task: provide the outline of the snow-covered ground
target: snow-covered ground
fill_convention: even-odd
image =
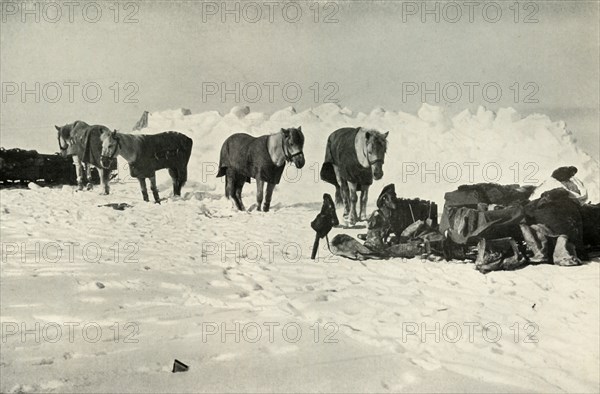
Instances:
[[[169,198],[160,205],[142,202],[138,186],[123,169],[109,196],[99,196],[96,191],[75,192],[73,187],[0,190],[2,254],[0,269],[0,312],[2,327],[0,366],[0,392],[100,392],[272,392],[398,392],[464,391],[475,392],[597,392],[600,382],[599,337],[600,274],[598,260],[579,267],[533,266],[512,272],[478,273],[472,264],[398,259],[360,263],[332,256],[322,244],[317,261],[309,260],[314,234],[308,225],[319,210],[322,193],[334,190],[317,179],[328,133],[344,125],[361,125],[391,131],[384,178],[373,186],[370,207],[384,184],[395,182],[399,196],[433,199],[442,207],[443,193],[469,181],[469,168],[474,169],[472,181],[492,180],[503,183],[538,183],[560,164],[576,165],[593,201],[598,201],[599,164],[580,151],[563,124],[539,114],[522,119],[513,110],[466,112],[448,120],[439,108],[425,106],[415,115],[380,110],[357,115],[331,104],[298,113],[289,108],[269,116],[236,109],[224,116],[211,112],[183,116],[179,110],[151,114],[146,133],[175,129],[194,138],[189,181],[181,198]],[[214,177],[221,142],[234,131],[261,134],[301,124],[306,136],[306,165],[300,173],[291,166],[274,195],[272,212],[235,212],[223,196],[223,183]],[[165,170],[158,176],[161,195],[168,198],[171,186]],[[174,358],[190,366],[188,372],[171,374]],[[252,205],[254,184],[245,187],[245,206]],[[354,236],[366,230],[335,228],[330,236],[343,232]],[[125,202],[132,206],[121,211],[101,205]],[[462,180],[447,171],[462,168]],[[500,167],[503,176],[496,180],[492,169]],[[535,169],[534,179],[523,179]]]

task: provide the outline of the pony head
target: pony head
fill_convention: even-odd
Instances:
[[[305,160],[303,152],[304,140],[304,136],[301,130],[301,126],[297,128],[281,129],[281,131],[283,134],[283,152],[287,162],[293,162],[297,168],[302,168],[305,164]]]
[[[57,137],[61,156],[66,157],[70,155],[71,153],[69,149],[69,143],[71,136],[71,132],[73,124],[69,124],[62,126],[54,126],[58,132]]]
[[[375,130],[366,130],[366,156],[374,178],[376,180],[383,178],[383,169],[382,169],[387,148],[387,138],[389,131],[385,133],[381,133]]]
[[[101,163],[102,167],[106,168],[110,168],[112,163],[116,158],[119,152],[121,147],[119,138],[117,135],[117,130],[111,131],[107,129],[102,132],[100,137],[102,144],[101,159]]]

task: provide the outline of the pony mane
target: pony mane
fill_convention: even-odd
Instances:
[[[65,140],[68,140],[70,137],[71,132],[76,122],[62,126],[58,132],[59,136]]]
[[[304,135],[301,129],[294,127],[290,127],[292,128],[283,129],[281,130],[285,130],[289,132],[293,142],[302,146],[304,145],[305,139]],[[278,133],[273,133],[276,134]]]
[[[290,130],[294,130],[290,133],[292,133],[292,140],[296,143],[302,146],[304,145],[305,139],[303,134],[301,130],[297,128],[290,128]]]

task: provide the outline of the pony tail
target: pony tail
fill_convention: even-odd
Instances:
[[[187,181],[187,168],[181,168],[179,169],[178,170],[178,174],[180,187],[183,187]]]

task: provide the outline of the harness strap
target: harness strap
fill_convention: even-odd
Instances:
[[[284,156],[288,162],[292,161],[293,158],[299,155],[302,155],[303,153],[304,152],[300,151],[290,155],[286,152],[286,148],[284,142],[285,137],[283,137],[282,140],[282,148],[284,155]]]
[[[367,145],[366,142],[363,151],[363,153],[365,156],[370,167],[371,166],[380,162],[383,164],[384,162],[383,158],[379,158],[372,161],[369,158],[369,156],[367,152]]]
[[[61,139],[60,135],[57,136],[59,147],[59,149],[63,151],[68,149],[68,142],[67,145],[64,147],[62,146]]]

